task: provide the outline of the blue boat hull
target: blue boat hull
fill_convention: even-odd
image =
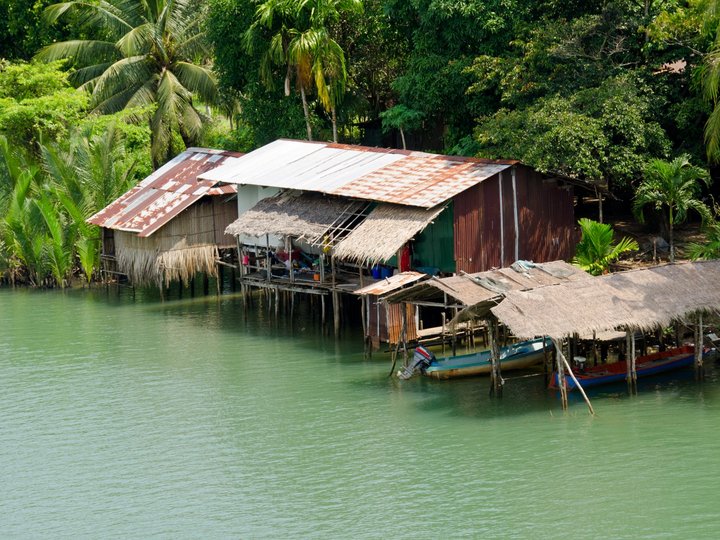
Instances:
[[[441,379],[489,374],[491,372],[490,351],[481,351],[476,353],[436,359],[425,369],[424,374],[430,377]],[[543,343],[543,338],[517,343],[500,349],[500,364],[501,370],[523,369],[539,363],[544,358]],[[545,344],[545,349],[550,352],[553,347],[551,339],[546,339]]]
[[[693,365],[694,361],[694,352],[691,348],[685,347],[682,353],[665,358],[643,362],[636,365],[636,372],[638,379],[679,369]],[[618,362],[604,367],[608,370],[603,372],[603,366],[599,366],[584,373],[574,373],[581,387],[586,388],[625,381],[627,377],[626,362]],[[570,375],[565,375],[567,389],[572,390],[578,387]],[[554,387],[558,387],[559,379],[556,371],[553,378]],[[704,351],[703,355],[708,354]]]

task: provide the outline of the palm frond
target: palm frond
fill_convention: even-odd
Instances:
[[[217,80],[211,70],[188,62],[176,62],[171,68],[177,79],[186,89],[196,94],[204,101],[209,104],[216,104],[218,100]]]
[[[35,58],[42,61],[49,62],[64,59],[72,59],[74,63],[83,66],[105,63],[121,57],[114,43],[108,41],[96,40],[70,40],[61,42],[54,43],[45,47],[38,52]]]

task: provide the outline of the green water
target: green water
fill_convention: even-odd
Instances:
[[[713,365],[705,384],[695,383],[691,372],[642,384],[640,395],[630,398],[617,387],[592,395],[598,416],[592,419],[577,400],[564,415],[554,395],[543,389],[542,377],[509,380],[502,401],[487,398],[487,379],[452,381],[413,380],[400,383],[386,377],[389,366],[386,356],[363,360],[359,338],[350,334],[337,343],[317,330],[317,321],[303,312],[291,323],[278,323],[264,308],[244,315],[240,300],[230,297],[161,302],[134,300],[129,291],[36,292],[0,290],[0,537],[5,538],[449,538],[720,538],[720,383]]]

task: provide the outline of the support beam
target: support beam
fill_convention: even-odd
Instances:
[[[568,410],[568,402],[567,387],[565,377],[565,364],[562,360],[564,357],[562,351],[562,342],[558,340],[553,339],[555,353],[557,365],[557,381],[560,392],[562,410]]]
[[[489,331],[490,348],[491,356],[491,382],[490,395],[494,395],[498,397],[502,397],[502,389],[504,382],[501,375],[499,355],[497,330],[498,328],[496,319],[492,316],[486,319]]]
[[[566,368],[569,375],[573,381],[576,387],[583,397],[588,407],[590,413],[594,416],[595,413],[591,403],[587,395],[575,376],[570,365],[560,349],[558,349],[558,369],[561,365],[565,370]],[[568,409],[567,402],[567,388],[565,383],[564,375],[560,387],[564,389],[564,409]],[[558,343],[554,341],[557,349]],[[559,368],[557,372],[561,372]]]
[[[703,313],[698,312],[695,328],[695,368],[696,378],[700,380],[704,379],[703,349],[704,345]]]

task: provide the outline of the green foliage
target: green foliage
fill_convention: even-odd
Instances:
[[[67,27],[51,28],[43,19],[43,10],[54,1],[52,0],[0,0],[0,58],[15,60],[29,60],[42,47],[54,41],[64,39],[68,34]]]
[[[698,198],[702,187],[701,182],[709,185],[711,181],[707,170],[690,164],[688,156],[681,156],[669,162],[657,159],[650,162],[645,171],[645,178],[637,188],[633,208],[640,222],[644,222],[644,207],[650,205],[662,212],[669,232],[670,254],[670,261],[674,261],[673,229],[675,225],[681,223],[686,219],[689,210],[695,210],[705,222],[712,217],[709,208]]]
[[[634,240],[626,237],[616,244],[613,242],[614,232],[610,225],[597,222],[583,217],[578,222],[581,228],[582,236],[576,247],[576,255],[572,263],[593,275],[600,275],[607,272],[610,264],[618,259],[624,253],[638,250],[638,243]]]
[[[40,140],[56,140],[66,137],[72,126],[80,122],[86,115],[88,99],[84,93],[75,90],[69,85],[66,72],[61,71],[62,62],[55,62],[50,64],[21,62],[13,64],[0,62],[0,133],[7,137],[15,144],[33,149]]]
[[[706,236],[706,241],[702,243],[698,242],[693,242],[688,245],[687,252],[689,258],[693,260],[704,259],[720,259],[720,222],[715,217],[707,222],[706,222],[704,231]],[[714,216],[717,216],[718,209],[716,207]]]
[[[0,234],[2,269],[8,273],[13,281],[38,286],[55,284],[65,286],[78,264],[89,283],[99,266],[100,238],[98,227],[85,223],[88,217],[104,207],[130,188],[136,179],[136,156],[127,152],[122,132],[110,123],[102,133],[92,135],[90,128],[84,133],[75,132],[68,140],[40,145],[40,153],[28,155],[4,139],[0,139],[2,154],[0,173]]]
[[[665,156],[669,150],[670,143],[661,126],[652,120],[649,89],[633,76],[619,76],[605,81],[599,87],[581,90],[566,98],[556,97],[540,99],[530,107],[513,110],[503,109],[480,122],[474,133],[480,148],[479,155],[486,157],[519,159],[545,172],[558,172],[569,176],[608,182],[614,190],[628,189],[642,174],[644,164],[654,156]]]
[[[157,0],[153,2],[110,0],[98,4],[76,1],[56,4],[46,9],[46,16],[52,21],[69,16],[76,16],[85,24],[81,27],[96,38],[57,42],[44,48],[37,56],[43,60],[70,59],[76,69],[72,74],[71,81],[90,93],[93,111],[102,114],[114,113],[125,109],[155,105],[150,118],[153,163],[157,166],[175,155],[173,140],[179,135],[186,144],[194,144],[200,136],[205,118],[195,107],[193,100],[198,98],[209,105],[217,101],[217,87],[214,74],[207,65],[210,55],[203,33],[203,13],[198,3],[191,0]]]

